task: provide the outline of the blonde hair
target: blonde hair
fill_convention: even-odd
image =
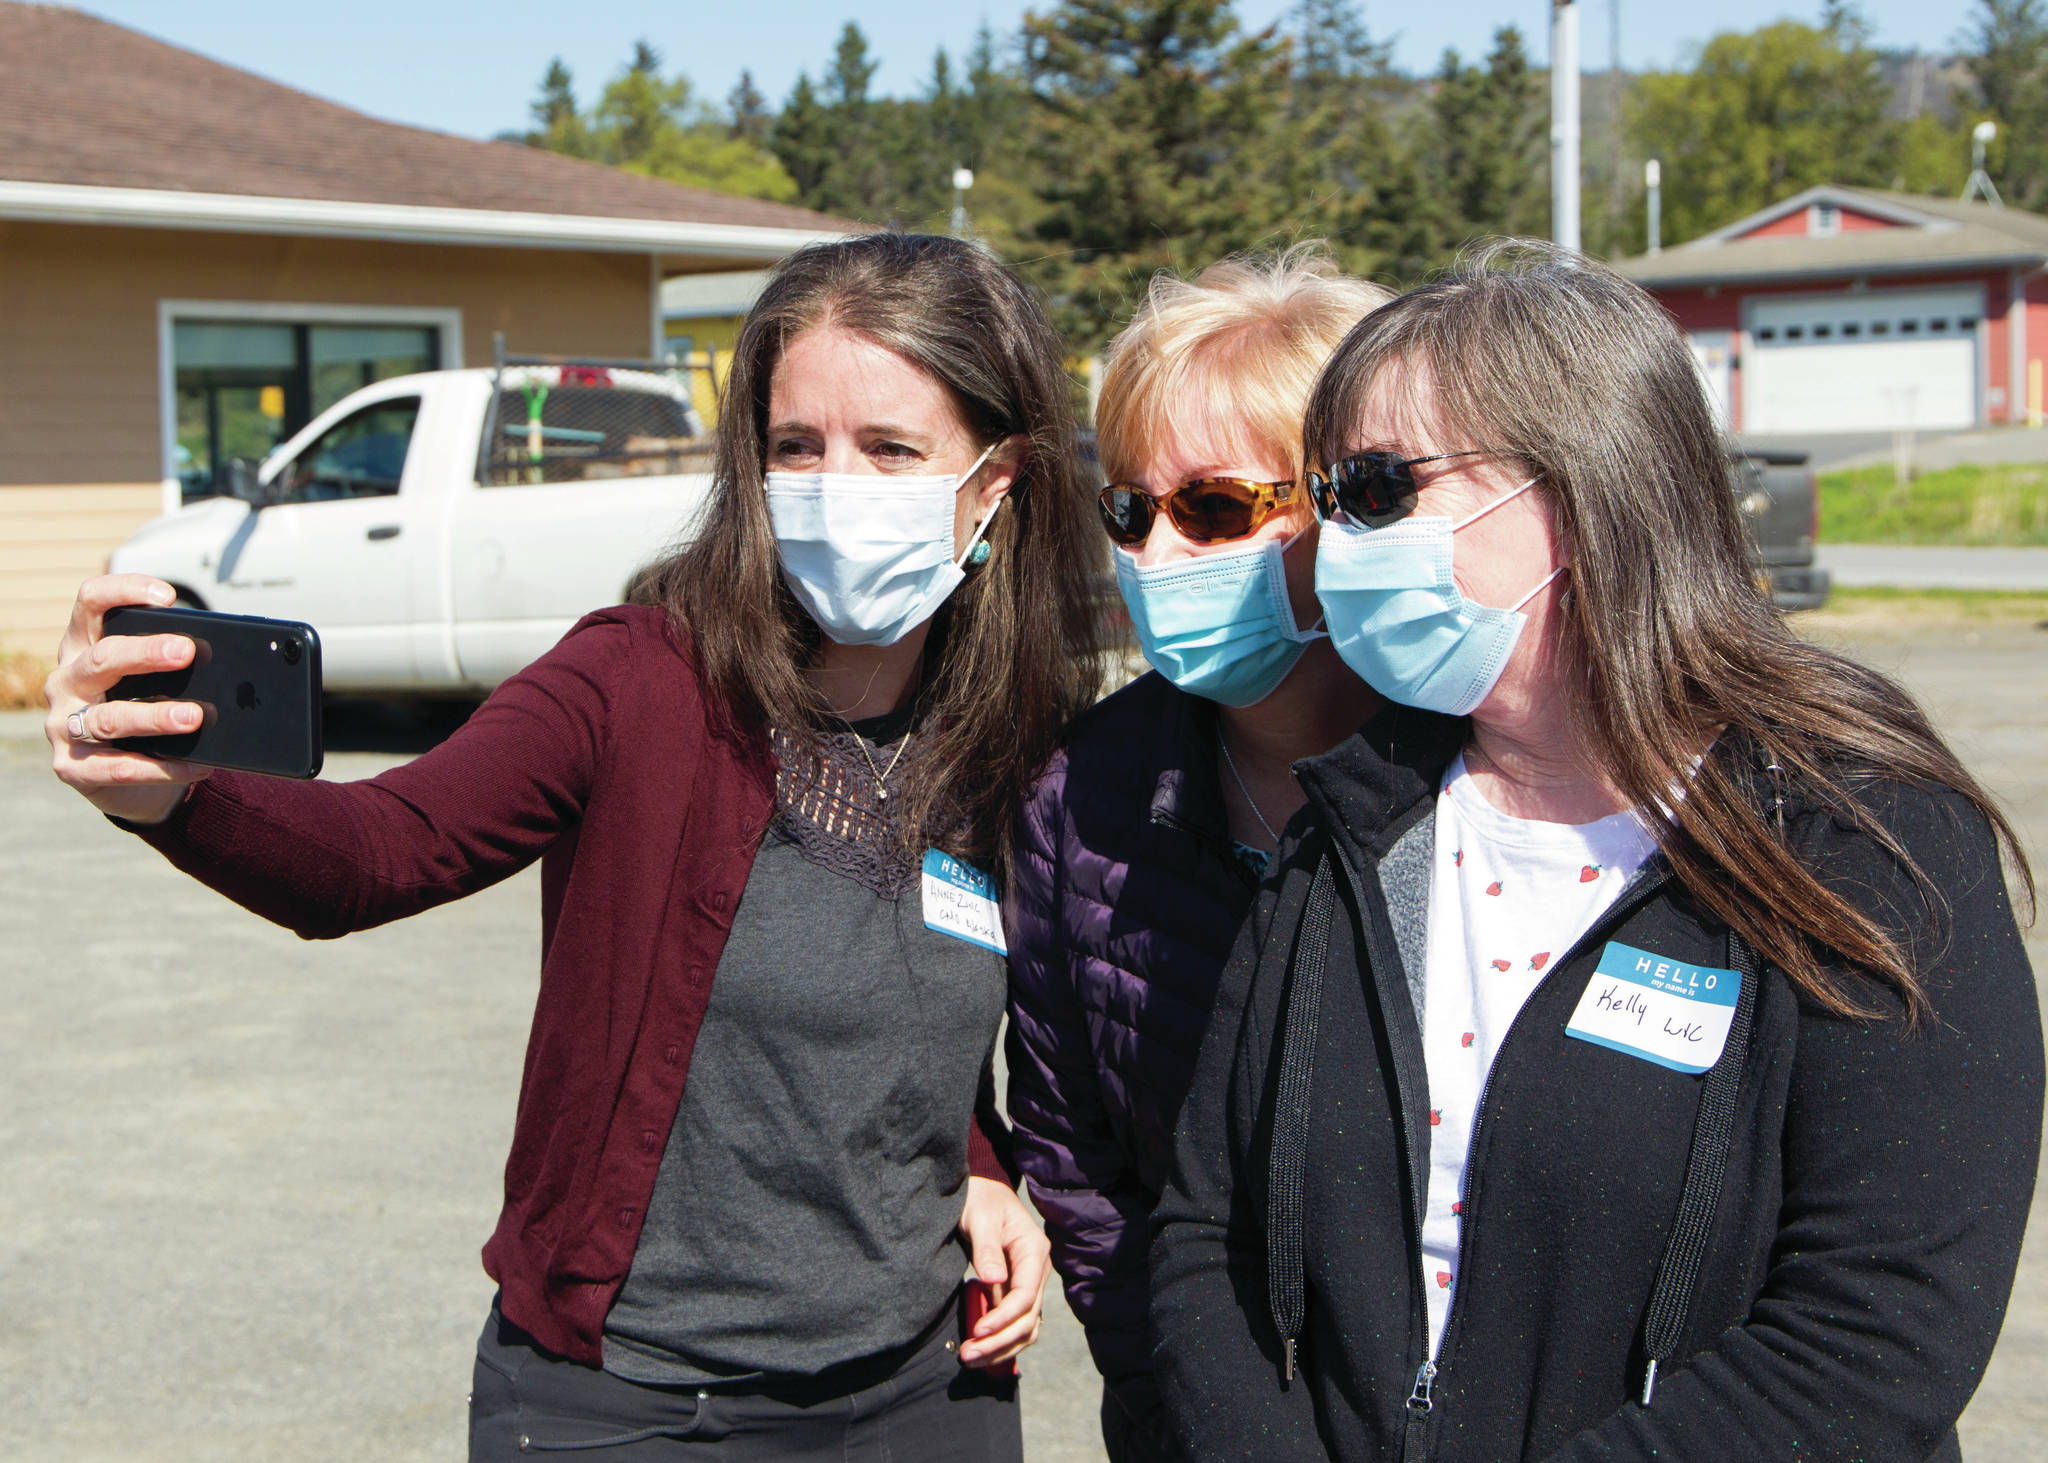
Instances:
[[[1103,384],[1096,410],[1100,462],[1111,481],[1129,480],[1164,441],[1195,437],[1232,456],[1271,454],[1287,462],[1296,479],[1303,472],[1302,421],[1316,379],[1336,346],[1359,320],[1394,297],[1388,289],[1341,274],[1321,244],[1310,241],[1276,256],[1235,256],[1211,265],[1192,281],[1163,273],[1153,279],[1145,303],[1107,348]]]

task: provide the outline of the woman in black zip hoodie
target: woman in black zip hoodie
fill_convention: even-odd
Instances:
[[[1167,1407],[1194,1457],[1500,1460],[1955,1459],[1955,1426],[1995,1342],[2021,1244],[2038,1158],[2044,1072],[2038,1002],[2007,894],[2000,846],[2031,900],[2031,882],[2010,828],[1904,692],[1883,677],[1795,638],[1754,583],[1720,437],[1683,340],[1653,300],[1610,272],[1544,245],[1493,244],[1359,324],[1324,371],[1305,429],[1319,511],[1318,594],[1344,660],[1394,705],[1333,752],[1295,766],[1307,797],[1230,962],[1179,1130],[1175,1174],[1153,1222],[1155,1360]]]

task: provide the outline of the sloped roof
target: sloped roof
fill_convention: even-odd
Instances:
[[[647,221],[838,234],[864,227],[806,209],[667,183],[512,143],[482,142],[375,119],[67,7],[0,0],[0,180],[19,183]]]
[[[1757,283],[1825,276],[1872,275],[2000,268],[2036,268],[2048,263],[2048,218],[2015,209],[1890,191],[1830,185],[1807,190],[1706,236],[1658,253],[1633,256],[1616,263],[1618,271],[1648,288]],[[1834,235],[1777,235],[1742,237],[1748,231],[1818,201],[1891,219],[1895,226],[1842,232]]]

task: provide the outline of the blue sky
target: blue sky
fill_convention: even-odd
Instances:
[[[1044,0],[984,0],[951,6],[905,0],[770,0],[687,5],[639,0],[492,0],[355,0],[345,5],[302,5],[286,0],[88,0],[80,8],[239,67],[390,120],[480,137],[525,125],[526,107],[551,56],[565,59],[586,102],[622,64],[635,38],[647,37],[712,100],[722,99],[747,67],[770,100],[779,102],[800,71],[819,73],[845,20],[858,20],[880,62],[877,89],[903,95],[921,88],[937,46],[964,53],[983,19],[1001,36],[1014,32],[1025,10],[1050,8]],[[1583,56],[1588,70],[1608,65],[1612,7],[1620,4],[1622,58],[1630,68],[1673,66],[1717,29],[1747,29],[1781,18],[1816,19],[1820,0],[1724,0],[1710,9],[1654,0],[1582,0]],[[1482,55],[1496,27],[1517,23],[1539,59],[1546,56],[1550,0],[1446,0],[1397,6],[1365,0],[1364,19],[1375,37],[1397,39],[1396,62],[1408,70],[1428,69],[1447,46]],[[1947,50],[1977,5],[1965,0],[1863,0],[1881,46]],[[1239,0],[1239,14],[1250,24],[1266,24],[1286,14],[1293,0]]]

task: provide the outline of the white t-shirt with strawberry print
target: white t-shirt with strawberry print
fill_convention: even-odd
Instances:
[[[1424,1042],[1430,1102],[1430,1172],[1423,1235],[1424,1269],[1432,1358],[1438,1349],[1456,1289],[1465,1171],[1471,1135],[1487,1074],[1510,1025],[1551,966],[1595,923],[1655,849],[1655,841],[1632,812],[1618,813],[1588,824],[1568,825],[1512,817],[1491,807],[1473,786],[1461,754],[1444,773],[1436,807],[1433,863],[1426,943]]]

